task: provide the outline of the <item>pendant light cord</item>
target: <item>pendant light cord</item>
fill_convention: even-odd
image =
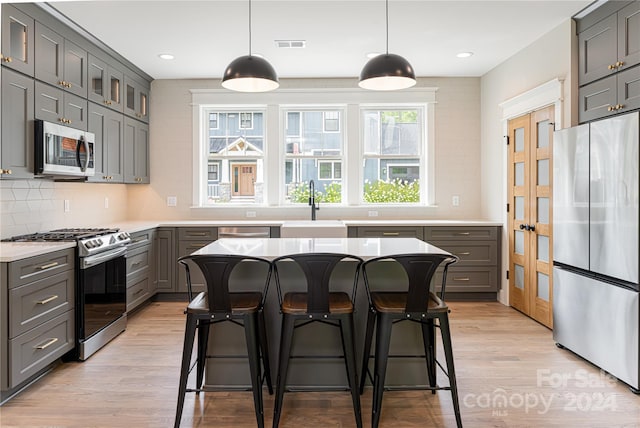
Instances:
[[[388,47],[389,43],[389,26],[388,7],[388,0],[386,0],[386,53],[388,56],[389,51]]]
[[[251,11],[251,0],[249,0],[249,21],[248,19],[249,25],[249,55],[250,57],[252,53],[251,38],[252,40],[251,29],[252,24],[251,19],[252,14]]]

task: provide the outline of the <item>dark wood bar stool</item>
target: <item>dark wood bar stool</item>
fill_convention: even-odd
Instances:
[[[457,257],[444,254],[410,254],[408,255],[386,256],[368,260],[363,265],[363,274],[370,306],[367,321],[360,388],[363,393],[365,377],[368,373],[373,385],[372,428],[378,428],[380,419],[385,382],[387,359],[394,357],[389,351],[392,327],[394,323],[404,321],[416,322],[421,325],[429,384],[429,387],[399,388],[393,389],[431,389],[435,395],[436,390],[451,390],[452,398],[457,425],[462,428],[448,316],[449,310],[444,300],[447,270],[449,265],[458,261]],[[398,278],[394,285],[401,288],[390,290],[387,282],[386,289],[384,285],[372,280],[382,269],[386,270],[399,265],[406,275],[405,282],[408,286],[402,291],[403,278]],[[430,284],[437,268],[444,263],[442,289],[439,297],[430,290]],[[436,328],[440,328],[446,362],[446,371],[436,359]],[[376,330],[375,358],[374,371],[372,379],[368,368],[374,325]],[[449,385],[444,387],[437,384],[436,372],[438,365],[449,379]]]
[[[256,418],[258,427],[264,427],[262,388],[265,379],[269,393],[273,394],[270,372],[269,357],[263,308],[271,275],[271,265],[269,261],[255,257],[227,255],[191,255],[183,257],[177,261],[185,267],[189,294],[191,298],[191,275],[187,261],[193,262],[203,273],[206,284],[206,292],[202,292],[192,299],[186,309],[186,325],[179,385],[178,401],[174,426],[179,428],[186,392],[201,392],[203,387],[204,369],[207,357],[207,346],[210,325],[223,322],[229,322],[243,326],[245,334]],[[234,270],[242,268],[254,270],[258,264],[265,269],[265,284],[262,291],[229,292],[229,281]],[[196,388],[187,389],[187,381],[192,368],[191,360],[196,331],[198,335]],[[264,378],[262,374],[261,362],[264,367]]]
[[[279,257],[272,262],[274,270],[282,317],[279,359],[274,409],[273,428],[278,428],[286,385],[289,360],[296,357],[290,355],[294,330],[314,322],[329,324],[340,328],[343,352],[349,386],[351,393],[357,428],[362,428],[361,412],[358,386],[354,334],[354,322],[353,317],[355,293],[362,259],[351,255],[328,253],[306,253]],[[301,280],[305,291],[295,292],[288,292],[282,296],[279,267],[288,261],[296,264],[303,273]],[[351,297],[345,292],[336,291],[333,287],[332,274],[338,265],[349,260],[354,263],[354,283]],[[297,326],[295,321],[301,321]]]

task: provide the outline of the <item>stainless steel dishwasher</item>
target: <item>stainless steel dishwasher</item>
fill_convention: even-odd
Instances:
[[[271,228],[268,226],[246,226],[242,227],[218,227],[218,238],[269,238],[271,235]]]

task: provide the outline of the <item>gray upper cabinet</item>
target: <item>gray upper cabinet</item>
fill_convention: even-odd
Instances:
[[[35,47],[36,51],[35,66],[35,77],[40,80],[82,97],[87,98],[87,51],[61,36],[41,23],[36,22],[36,28]]]
[[[127,75],[125,75],[125,91],[124,95],[125,99],[124,108],[124,113],[128,115],[136,118],[148,124],[149,117],[148,114],[149,92],[149,88]]]
[[[149,165],[149,128],[147,124],[138,121],[127,117],[125,121],[124,146],[124,183],[147,184],[150,182]]]
[[[95,175],[88,178],[89,181],[96,182],[111,182],[122,183],[124,179],[124,117],[122,113],[115,112],[99,105],[89,103],[88,131],[94,133],[95,137],[95,145],[94,149],[95,163]]]
[[[34,146],[34,83],[33,79],[3,67],[1,71],[2,75],[2,94],[1,101],[2,115],[0,162],[1,173],[0,178],[33,178]]]
[[[35,23],[34,19],[10,5],[3,3],[2,8],[1,43],[1,56],[3,65],[30,76],[34,76],[34,41]]]
[[[88,103],[85,99],[48,85],[38,81],[35,81],[35,118],[64,125],[83,130],[87,130],[87,119]]]
[[[594,82],[579,88],[579,121],[583,123],[608,116],[633,110],[640,108],[640,66],[636,66],[603,79]]]
[[[117,68],[89,53],[88,66],[88,76],[89,82],[88,95],[88,99],[96,103],[104,105],[111,109],[121,112],[123,112],[123,97],[124,73]]]
[[[635,1],[589,26],[578,34],[579,46],[579,82],[581,86],[599,79],[640,64],[640,2]],[[595,16],[602,12],[595,10]],[[614,1],[611,7],[615,7]]]

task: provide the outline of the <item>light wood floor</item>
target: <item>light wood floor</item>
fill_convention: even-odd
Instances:
[[[599,370],[567,351],[556,348],[549,330],[512,309],[496,303],[456,303],[450,304],[455,357],[464,427],[640,427],[640,397],[631,393],[626,385],[604,377]],[[173,425],[184,327],[183,303],[157,302],[149,305],[129,318],[127,330],[86,362],[62,364],[35,384],[0,408],[0,427],[169,427]],[[384,398],[381,428],[450,427],[455,426],[449,392],[441,391],[436,394],[415,392],[386,392]],[[349,394],[345,392],[308,393],[286,393],[280,427],[355,427]],[[182,427],[255,427],[252,398],[249,392],[187,394]],[[371,388],[362,397],[364,424],[370,426]],[[265,393],[265,425],[271,427],[273,398]]]

